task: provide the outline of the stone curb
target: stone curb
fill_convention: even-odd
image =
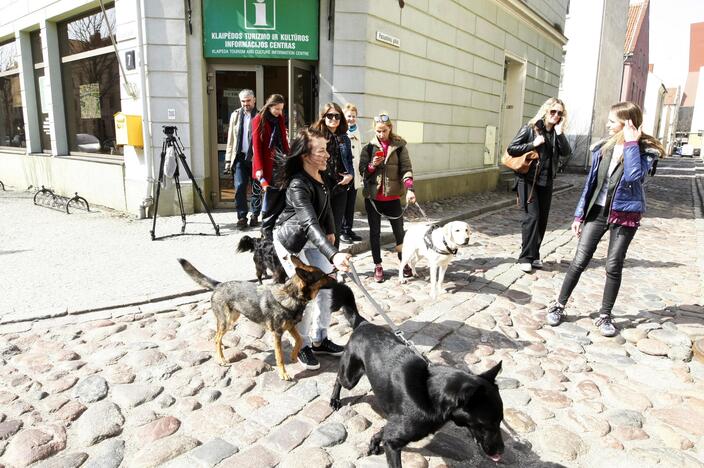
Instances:
[[[116,304],[109,304],[77,310],[72,310],[67,307],[59,307],[54,309],[44,310],[31,314],[9,314],[0,318],[0,334],[7,333],[5,325],[19,324],[68,316],[90,314],[114,309],[139,308],[140,312],[151,312],[158,313],[162,308],[157,305],[163,302],[196,295],[206,293],[208,289],[198,288],[146,299],[141,301],[134,301]],[[452,221],[471,218],[490,212],[499,211],[514,205],[516,201],[512,199],[498,202],[438,219],[434,222],[442,224]],[[364,240],[340,250],[353,254],[367,253],[370,248],[370,240]],[[381,234],[381,244],[385,245],[394,242],[393,233],[387,232]],[[574,187],[573,183],[557,187],[552,194],[559,194]],[[123,315],[118,312],[116,315]],[[169,302],[169,306],[174,305]]]

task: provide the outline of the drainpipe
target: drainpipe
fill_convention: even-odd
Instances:
[[[143,123],[143,140],[145,144],[143,151],[147,168],[147,184],[145,192],[145,196],[139,206],[139,220],[148,217],[148,208],[153,205],[154,201],[153,197],[154,175],[154,160],[151,136],[151,126],[150,107],[148,103],[148,91],[146,74],[147,70],[146,55],[143,32],[146,27],[143,13],[145,0],[136,0],[137,16],[137,41],[139,53],[138,59],[142,61],[139,70],[141,90]]]

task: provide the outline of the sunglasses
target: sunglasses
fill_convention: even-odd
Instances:
[[[336,113],[327,113],[323,116],[326,118],[330,120],[340,120],[341,116],[340,114]]]
[[[374,117],[374,121],[378,123],[383,122],[388,122],[390,121],[390,117],[388,115],[384,114],[380,114],[380,115]]]
[[[552,109],[549,112],[551,116],[557,114],[557,116],[562,117],[563,115],[563,111],[560,111]]]

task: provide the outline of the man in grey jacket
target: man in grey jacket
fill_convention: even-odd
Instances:
[[[238,218],[237,227],[243,229],[247,227],[247,212],[251,211],[251,216],[249,222],[249,226],[257,226],[259,222],[259,216],[261,209],[261,190],[257,182],[252,177],[252,120],[258,112],[256,105],[256,99],[253,91],[249,89],[243,89],[239,94],[241,107],[232,112],[230,117],[226,151],[225,160],[225,173],[234,172],[235,203]],[[251,210],[249,210],[247,200],[247,190],[250,183],[252,184]]]

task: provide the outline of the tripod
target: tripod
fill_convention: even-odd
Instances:
[[[177,134],[177,128],[174,126],[164,126],[163,131],[166,136],[163,143],[160,158],[160,164],[157,189],[153,215],[153,226],[150,232],[152,241],[156,239],[155,235],[155,231],[159,200],[161,186],[164,179],[164,169],[167,150],[171,149],[176,155],[175,163],[174,180],[180,213],[182,221],[181,234],[185,234],[186,222],[186,217],[180,183],[179,174],[179,164],[183,166],[195,189],[201,202],[203,205],[214,228],[216,235],[220,235],[219,227],[214,221],[210,211],[199,187],[196,182],[192,173],[187,163],[186,158],[183,152],[183,145]]]

